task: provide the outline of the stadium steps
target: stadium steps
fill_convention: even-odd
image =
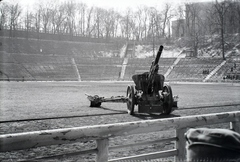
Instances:
[[[38,55],[24,54],[16,54],[16,53],[11,55],[14,59],[16,63],[17,62],[23,66],[34,79],[34,80],[41,81],[55,81],[64,80],[62,81],[69,80],[77,80],[77,76],[74,72],[74,67],[72,63],[70,58],[63,56]]]
[[[81,81],[81,77],[79,72],[74,58],[71,58],[72,63],[75,73],[77,77],[78,81]]]
[[[101,80],[119,80],[121,68],[121,66],[110,65],[106,65],[108,66],[105,66],[103,73],[101,75]]]
[[[115,56],[120,49],[119,44],[109,43],[98,43],[84,42],[62,41],[51,40],[31,39],[25,39],[15,38],[13,39],[8,37],[4,37],[0,36],[1,39],[3,44],[2,47],[7,53],[19,53],[34,54],[38,55],[39,54],[50,55],[67,56],[72,55],[76,56],[89,57],[103,57],[103,55],[107,53],[111,53]]]
[[[13,59],[11,55],[12,54],[9,54],[4,51],[0,51],[0,63],[15,63],[14,57]]]
[[[126,48],[126,52],[125,57],[132,58],[136,57],[135,56],[135,44],[131,43],[128,43]]]
[[[234,76],[240,74],[240,61],[238,60],[232,59],[228,59],[224,65],[207,81],[214,81],[212,82],[221,81],[231,81],[232,83],[231,77],[236,77]],[[234,63],[236,64],[236,68],[235,69]],[[225,80],[222,79],[225,77]]]
[[[64,81],[71,80],[76,81],[77,79],[77,78],[74,72],[73,66],[70,64],[71,65],[63,64],[50,64],[52,65],[46,64],[32,64],[28,63],[30,64],[24,64],[25,67],[37,81],[60,81],[60,80]]]
[[[169,75],[168,74],[167,80],[172,81],[178,80],[183,81],[201,81],[205,78],[207,74],[204,74],[203,71],[206,70],[212,71],[221,61],[220,59],[212,59],[194,58],[182,58],[174,67]]]
[[[205,79],[202,81],[204,82],[208,81],[222,66],[226,64],[226,60],[225,59],[222,63],[217,66],[216,67],[216,68],[212,70],[209,74],[210,75],[207,75]]]
[[[123,80],[124,78],[124,74],[125,76],[126,69],[128,62],[128,58],[124,58],[124,59],[121,70],[120,76],[120,80]]]
[[[25,80],[35,80],[35,78],[24,68],[23,67],[21,64],[13,63],[0,63],[0,69],[1,73],[0,78],[2,79],[7,77],[10,80],[24,81]]]
[[[164,74],[165,78],[170,74],[173,69],[174,69],[175,65],[179,64],[178,63],[181,59],[181,57],[178,57],[174,62],[168,69],[166,73]]]

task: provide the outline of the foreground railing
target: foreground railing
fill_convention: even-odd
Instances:
[[[89,150],[82,151],[82,153],[96,153],[97,155],[96,161],[99,162],[111,161],[112,162],[117,161],[132,160],[153,159],[166,157],[175,156],[175,159],[185,159],[185,142],[184,134],[188,127],[193,127],[206,125],[210,125],[222,123],[226,123],[230,122],[230,128],[240,133],[240,111],[233,112],[229,112],[210,114],[189,116],[185,117],[179,117],[173,118],[152,120],[132,122],[121,123],[101,125],[90,126],[69,128],[48,130],[40,131],[29,132],[10,134],[0,135],[0,152],[5,152],[9,151],[26,149],[33,148],[41,146],[46,146],[79,142],[87,141],[92,140],[96,140],[97,148]],[[109,160],[108,155],[109,149],[114,149],[126,147],[128,145],[113,147],[109,147],[109,138],[136,134],[170,130],[171,129],[176,129],[176,138],[163,139],[158,141],[159,142],[176,141],[175,149],[165,151],[157,152],[146,154]],[[143,144],[148,144],[146,143],[140,143]]]

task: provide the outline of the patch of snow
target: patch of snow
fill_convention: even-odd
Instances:
[[[138,58],[143,58],[152,57],[153,55],[152,46],[148,45],[142,46],[144,45],[137,45],[135,48],[135,57]],[[162,58],[177,57],[180,55],[181,51],[180,49],[173,49],[169,46],[164,46],[164,48],[161,56]],[[154,52],[154,56],[158,55],[157,54],[157,49],[158,51],[157,47]],[[182,57],[184,57],[183,54]]]
[[[167,50],[163,51],[162,57],[164,58],[165,57],[178,57],[181,52],[182,51],[177,50],[179,49],[174,49],[172,50]]]
[[[153,53],[151,52],[143,52],[145,53],[140,53],[136,54],[135,52],[136,59],[137,58],[143,58],[152,57],[153,55]]]
[[[127,47],[126,43],[120,50],[120,58],[123,58],[125,56],[125,52]]]
[[[112,52],[106,52],[102,51],[99,53],[101,53],[103,57],[113,57],[114,56]]]
[[[144,46],[140,45],[137,45],[135,48],[135,57],[138,58],[144,58],[153,56],[153,55],[152,51],[148,51],[151,49],[146,50],[146,48],[150,47],[149,46],[145,46],[145,49]]]

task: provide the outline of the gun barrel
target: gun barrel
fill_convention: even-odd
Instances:
[[[158,51],[156,58],[154,62],[154,65],[158,64],[159,60],[163,50],[163,46],[161,45]]]
[[[148,88],[151,84],[152,82],[153,84],[153,79],[156,72],[156,65],[158,64],[161,54],[163,50],[163,46],[161,45],[159,49],[156,57],[153,64],[151,66],[148,76]]]

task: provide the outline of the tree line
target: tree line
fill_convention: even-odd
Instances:
[[[62,2],[56,1],[49,1],[49,2],[36,5],[34,11],[28,9],[23,13],[23,7],[19,4],[11,4],[6,1],[2,1],[0,4],[0,27],[12,30],[15,30],[19,28],[23,28],[27,30],[33,29],[38,32],[43,32],[45,33],[50,32],[55,34],[59,33],[63,33],[99,38],[122,37],[128,39],[142,40],[153,36],[153,34],[157,37],[166,37],[168,32],[167,27],[170,26],[170,20],[176,13],[171,5],[172,4],[165,4],[159,11],[156,7],[139,6],[135,12],[131,8],[127,8],[123,13],[118,12],[113,9],[106,9],[92,6],[88,6],[84,3],[71,0]]]
[[[197,56],[199,46],[205,42],[211,37],[217,36],[219,39],[219,48],[221,49],[223,58],[225,61],[225,46],[228,44],[225,40],[226,35],[231,34],[240,33],[240,0],[231,0],[217,1],[213,2],[203,3],[194,3],[185,5],[185,17],[186,35],[189,39],[189,43],[193,50],[195,55]]]
[[[50,33],[58,34],[59,33],[89,37],[100,38],[116,38],[120,37],[128,40],[130,39],[139,41],[146,40],[157,41],[162,38],[167,38],[171,37],[171,22],[173,19],[178,20],[184,19],[184,34],[183,36],[188,38],[188,45],[190,45],[196,54],[201,43],[206,35],[211,35],[218,34],[220,37],[220,42],[223,54],[223,59],[225,59],[224,53],[225,49],[224,48],[226,43],[224,37],[225,34],[240,33],[240,4],[239,0],[228,0],[203,3],[186,3],[175,6],[169,3],[166,3],[159,7],[138,6],[135,10],[127,7],[124,12],[119,12],[113,9],[106,9],[88,5],[82,2],[77,2],[73,0],[69,1],[49,1],[44,3],[40,3],[34,6],[34,10],[24,9],[19,3],[9,3],[6,1],[0,1],[0,28],[5,29],[16,30],[20,28],[23,28],[28,31],[33,30],[37,32]],[[180,28],[178,24],[176,28]]]

